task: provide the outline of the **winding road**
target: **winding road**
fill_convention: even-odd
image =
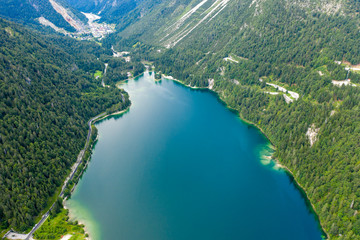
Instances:
[[[59,197],[63,197],[64,193],[64,191],[66,188],[68,184],[69,180],[73,179],[74,176],[80,164],[82,163],[85,152],[89,146],[90,142],[90,138],[92,134],[92,129],[91,127],[93,122],[106,115],[106,113],[102,113],[93,118],[88,121],[88,126],[89,128],[87,137],[84,149],[81,150],[77,158],[77,159],[76,163],[71,167],[72,171],[71,172],[64,182]],[[28,234],[24,234],[18,233],[12,230],[5,234],[3,238],[3,239],[7,238],[11,239],[15,239],[11,236],[16,236],[16,239],[22,239],[29,240],[33,239],[32,236],[37,229],[44,223],[50,214],[50,212],[56,203],[54,202],[47,212],[43,215],[41,219],[32,229]]]
[[[89,146],[90,142],[90,138],[92,134],[92,130],[91,125],[92,127],[93,122],[101,118],[106,115],[106,112],[103,113],[98,115],[89,120],[87,124],[89,128],[87,137],[86,142],[84,148],[79,153],[77,157],[77,161],[74,164],[71,169],[71,172],[65,180],[60,192],[59,197],[63,197],[64,196],[64,192],[67,186],[69,181],[72,180],[79,166],[83,161],[83,158],[86,151]],[[42,217],[40,221],[36,224],[28,234],[24,234],[18,233],[12,230],[8,231],[3,237],[2,239],[8,238],[9,239],[18,239],[33,240],[32,236],[37,229],[44,223],[50,214],[50,212],[56,203],[54,202],[49,209]],[[104,74],[105,76],[108,67],[108,63],[105,63],[105,67]],[[121,92],[122,102],[125,102],[125,98],[123,94]],[[102,84],[105,88],[106,86],[103,80],[102,79]]]

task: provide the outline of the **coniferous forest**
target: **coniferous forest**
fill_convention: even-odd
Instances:
[[[213,81],[212,88],[227,105],[237,111],[242,118],[261,128],[276,148],[274,158],[289,169],[298,183],[303,187],[319,218],[321,224],[331,239],[360,239],[360,71],[355,69],[360,62],[360,1],[313,0],[297,1],[273,0],[255,1],[231,1],[211,20],[202,21],[213,1],[204,4],[182,23],[180,19],[201,1],[137,1],[133,4],[123,0],[121,5],[105,9],[102,18],[117,24],[117,32],[101,40],[99,45],[94,42],[78,41],[52,33],[39,32],[0,19],[0,100],[0,229],[13,227],[22,231],[33,225],[35,217],[49,205],[48,200],[56,193],[84,145],[88,128],[86,122],[97,114],[126,108],[130,104],[126,93],[114,87],[116,82],[127,78],[128,70],[137,75],[145,69],[141,62],[152,62],[158,74],[170,75],[191,86],[206,87]],[[90,1],[68,1],[74,6],[85,11],[100,10]],[[111,48],[130,52],[131,64],[119,58],[112,58]],[[108,64],[107,75],[101,77],[110,87],[102,87],[101,79],[93,77],[96,71],[104,71],[104,63]],[[195,27],[177,43],[175,38],[187,32],[186,26]],[[318,134],[311,142],[307,134],[310,130]],[[350,78],[351,84],[335,85],[336,81],[343,81]],[[286,89],[283,93],[269,84],[275,84]],[[292,97],[291,92],[298,93],[298,98]]]
[[[77,41],[57,36],[43,36],[39,37],[39,33],[27,30],[15,24],[0,19],[0,80],[1,96],[0,109],[0,210],[1,228],[11,226],[22,231],[34,224],[34,218],[48,205],[48,201],[57,191],[70,171],[72,164],[76,161],[77,155],[84,146],[88,129],[87,121],[100,113],[120,110],[125,108],[130,104],[126,93],[114,87],[106,88],[102,87],[99,80],[94,79],[93,73],[97,69],[102,69],[103,65],[96,59],[106,53],[95,43],[81,43]],[[122,95],[126,96],[123,102]]]

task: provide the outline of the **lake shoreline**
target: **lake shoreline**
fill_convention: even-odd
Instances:
[[[92,125],[97,122],[104,120],[109,117],[121,115],[129,111],[130,109],[131,103],[128,107],[123,110],[112,113],[110,113],[101,117],[102,118],[99,118],[94,121],[93,121]]]
[[[239,116],[240,120],[244,122],[246,124],[259,130],[266,138],[271,144],[271,145],[276,151],[276,146],[262,128],[256,124],[250,121],[243,117],[242,113],[238,110],[230,107],[226,102],[220,95],[221,94],[215,90],[217,89],[210,89],[207,87],[193,87],[189,85],[187,85],[183,82],[171,76],[169,76],[162,74],[162,78],[163,77],[168,80],[174,81],[186,87],[196,90],[208,90],[216,94],[218,99],[230,110],[235,112],[240,115]],[[283,170],[294,180],[296,188],[301,192],[302,192],[304,196],[307,203],[308,204],[312,207],[311,211],[313,212],[315,216],[318,221],[320,228],[321,226],[321,230],[325,235],[326,239],[329,239],[329,236],[321,222],[318,213],[316,212],[314,204],[313,204],[308,196],[308,193],[304,187],[299,182],[296,178],[293,172],[286,166],[280,163],[280,160],[271,156],[271,161],[272,159],[275,163],[276,167],[277,167]]]
[[[77,160],[71,167],[71,171],[69,175],[65,179],[62,186],[59,190],[61,192],[56,192],[54,196],[59,196],[57,197],[63,198],[63,202],[67,200],[68,196],[64,196],[64,192],[68,187],[69,181],[74,179],[75,174],[79,171],[81,171],[77,178],[78,182],[84,172],[88,164],[89,160],[91,156],[91,150],[89,155],[88,160],[84,166],[80,170],[79,166],[85,162],[85,155],[89,149],[93,148],[95,141],[91,141],[93,123],[103,119],[109,116],[122,114],[128,110],[131,104],[131,102],[126,109],[112,113],[107,114],[104,112],[88,120],[87,124],[89,128],[84,147],[79,153]],[[52,204],[42,216],[40,219],[30,231],[28,234],[14,232],[23,238],[26,239],[32,238],[33,234],[38,230],[47,219],[50,214],[50,212],[55,205],[56,201],[52,203]],[[77,181],[72,188],[71,192],[76,188]],[[4,235],[5,238],[11,230]],[[63,209],[67,209],[64,207],[63,205]],[[84,227],[85,229],[85,224]]]
[[[71,190],[71,194],[74,191],[78,184],[78,182],[84,173],[90,161],[90,159],[92,154],[92,150],[95,146],[97,141],[99,138],[99,134],[97,133],[96,139],[92,142],[88,149],[89,151],[90,149],[90,154],[84,166],[81,170],[81,172],[78,177],[77,181],[74,185]],[[110,117],[115,116],[121,115],[129,111],[131,104],[130,102],[130,105],[125,108],[125,109],[115,112],[107,114],[103,116],[101,116],[95,119],[91,122],[91,126],[97,127],[94,126],[95,123],[106,119]],[[81,221],[78,220],[78,223],[84,225],[85,234],[86,233],[87,233],[89,237],[85,239],[88,240],[92,240],[90,233],[89,228],[85,222]],[[75,220],[76,218],[76,217],[70,213],[71,212],[70,208],[65,205],[67,204],[63,204],[63,208],[69,210],[69,216],[74,218]],[[67,198],[63,200],[66,202],[69,199]]]
[[[269,137],[260,126],[244,118],[242,114],[237,109],[231,108],[215,89],[210,89],[207,87],[194,87],[190,85],[186,85],[183,81],[176,79],[171,76],[169,76],[162,74],[162,78],[173,81],[193,90],[209,90],[213,93],[217,95],[218,100],[222,102],[226,108],[238,114],[240,120],[247,125],[254,127],[262,133],[271,144],[274,150],[276,150],[276,145],[271,141]],[[295,183],[296,188],[300,191],[303,196],[307,204],[309,203],[312,208],[310,211],[313,212],[321,228],[321,230],[326,237],[326,239],[329,239],[328,235],[320,221],[319,215],[317,213],[314,205],[309,198],[307,192],[304,187],[300,184],[291,170],[286,166],[280,163],[280,160],[271,156],[271,160],[275,161],[275,165],[286,172],[286,173]],[[121,115],[129,111],[131,106],[131,102],[130,105],[126,109],[105,115],[93,121],[92,124],[106,119],[117,115]],[[134,80],[139,77],[143,75],[146,71],[141,74],[135,77],[120,81],[115,85],[120,89],[120,85],[129,81]],[[96,139],[91,146],[92,150],[98,138],[98,135]],[[87,163],[86,165],[83,170],[87,167]],[[78,177],[81,177],[84,172]],[[89,240],[91,237],[89,233]],[[89,158],[92,156],[90,154]],[[86,226],[83,222],[80,223],[84,224]]]

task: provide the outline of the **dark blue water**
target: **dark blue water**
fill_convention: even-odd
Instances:
[[[184,87],[173,81],[165,80],[156,83],[148,72],[141,77],[122,85],[129,93],[132,105],[129,111],[120,117],[113,117],[96,124],[99,131],[99,140],[95,147],[91,162],[85,174],[68,204],[73,215],[85,223],[93,240],[108,240],[121,239],[130,240],[241,239],[294,240],[321,239],[321,232],[315,217],[306,205],[304,199],[284,171],[278,170],[270,163],[263,158],[263,154],[271,154],[269,142],[258,130],[243,123],[236,114],[230,111],[209,91],[194,90]]]

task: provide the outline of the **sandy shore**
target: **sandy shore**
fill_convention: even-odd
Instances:
[[[63,206],[63,208],[69,210],[69,219],[74,219],[72,220],[78,221],[78,225],[83,225],[84,227],[85,234],[88,234],[89,237],[85,238],[87,240],[91,240],[91,236],[89,232],[89,230],[87,226],[84,222],[78,220],[71,211],[69,207],[66,205],[66,201],[64,201]],[[66,236],[65,234],[64,238]]]

